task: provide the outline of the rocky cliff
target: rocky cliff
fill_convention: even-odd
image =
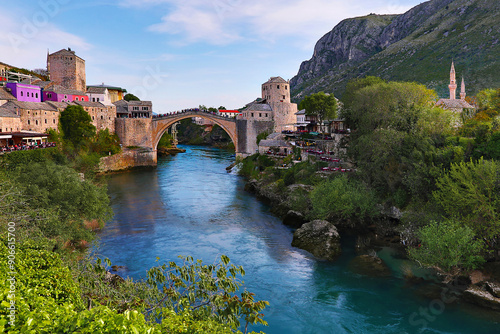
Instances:
[[[298,73],[291,81],[292,96],[294,101],[300,100],[305,96],[315,92],[322,91],[333,93],[338,97],[342,94],[346,84],[350,79],[367,75],[374,75],[390,80],[416,81],[435,89],[441,95],[446,96],[451,60],[454,59],[458,77],[464,75],[469,95],[482,89],[500,86],[500,79],[497,74],[500,69],[500,2],[496,0],[432,0],[421,4],[400,15],[371,15],[343,20],[317,42],[311,59],[302,63]]]

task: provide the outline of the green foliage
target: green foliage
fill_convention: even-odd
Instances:
[[[471,161],[452,164],[449,171],[444,173],[436,182],[437,191],[433,192],[433,196],[436,202],[443,210],[448,217],[454,217],[462,221],[477,235],[489,239],[493,238],[500,235],[500,167],[497,162],[480,159],[478,162]]]
[[[211,319],[235,329],[240,326],[241,316],[245,322],[245,329],[250,324],[267,324],[262,318],[261,312],[269,303],[265,301],[254,301],[254,294],[244,290],[238,297],[237,293],[242,283],[237,277],[245,274],[243,267],[230,264],[230,259],[226,256],[222,255],[219,262],[205,266],[201,260],[194,261],[192,257],[179,257],[183,262],[182,266],[174,262],[151,268],[148,272],[147,283],[163,292],[164,296],[148,311],[154,312],[156,318],[161,318],[163,308],[173,310],[178,314],[188,311],[192,312],[195,319]]]
[[[91,140],[96,133],[96,129],[94,125],[92,125],[92,120],[89,114],[81,106],[75,105],[69,105],[60,115],[60,124],[63,134],[63,138],[77,148],[81,146],[87,141]]]
[[[24,151],[15,151],[5,155],[1,156],[0,161],[0,165],[6,170],[13,170],[21,166],[28,165],[36,163],[42,163],[53,162],[60,165],[68,164],[68,159],[61,151],[56,148],[47,148],[45,149],[32,150]]]
[[[268,167],[275,166],[276,163],[271,159],[265,155],[261,155],[257,153],[244,159],[241,163],[239,171],[239,174],[251,178],[258,178],[259,173],[263,171]]]
[[[385,82],[384,80],[378,77],[372,76],[367,76],[365,77],[351,80],[347,83],[345,91],[342,97],[342,101],[345,109],[350,109],[354,101],[356,92],[361,89],[373,85],[380,84]]]
[[[449,220],[441,223],[433,222],[419,230],[417,234],[422,244],[417,248],[412,248],[408,250],[409,257],[424,266],[431,267],[437,267],[446,272],[451,273],[457,269],[464,269],[469,270],[474,269],[484,262],[484,258],[481,255],[483,248],[483,244],[481,240],[476,239],[473,231],[469,226],[464,226],[454,220]]]
[[[319,185],[311,192],[310,196],[313,208],[313,215],[319,219],[327,219],[336,218],[351,219],[355,218],[361,220],[377,216],[376,202],[377,204],[375,193],[362,183],[348,178],[343,174]]]
[[[258,134],[257,137],[256,141],[257,145],[259,144],[261,140],[265,139],[269,136],[269,132],[268,131],[264,131],[264,132]]]
[[[326,94],[323,92],[319,92],[305,97],[300,103],[299,106],[300,109],[305,109],[306,115],[315,116],[318,118],[318,122],[321,126],[323,120],[332,119],[337,118],[337,102],[333,94]]]
[[[173,138],[172,137],[168,132],[165,132],[162,136],[158,144],[158,148],[170,148],[172,145]]]
[[[98,131],[95,137],[91,143],[91,151],[96,153],[101,156],[105,156],[110,154],[113,155],[121,151],[119,136],[115,133],[111,134],[107,128],[102,130]]]
[[[126,101],[140,101],[140,99],[136,96],[134,94],[128,93],[124,96],[123,100],[124,99]]]

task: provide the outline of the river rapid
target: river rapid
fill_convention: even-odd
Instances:
[[[381,249],[378,255],[386,261],[393,271],[393,277],[375,278],[359,275],[350,270],[349,263],[356,255],[354,251],[354,239],[343,236],[343,255],[334,263],[318,261],[308,253],[291,246],[293,230],[283,225],[280,219],[271,214],[269,208],[244,190],[245,180],[234,173],[227,173],[225,168],[235,160],[231,153],[210,147],[184,146],[186,153],[160,158],[156,169],[140,170],[111,175],[108,181],[114,217],[101,232],[98,253],[103,257],[108,257],[114,265],[126,266],[119,274],[137,279],[145,278],[147,269],[158,264],[155,260],[158,256],[162,262],[176,260],[178,255],[190,255],[209,264],[224,253],[233,263],[243,266],[246,272],[244,279],[245,287],[256,294],[256,298],[269,301],[270,305],[263,311],[270,326],[252,326],[252,330],[273,334],[316,333],[500,333],[500,315],[459,302],[452,302],[437,286],[429,284],[410,284],[401,276],[401,266],[405,261],[396,257],[391,249]]]

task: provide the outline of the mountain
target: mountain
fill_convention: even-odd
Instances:
[[[292,98],[295,102],[310,94],[321,91],[341,96],[348,81],[354,78],[372,75],[395,81],[416,81],[436,90],[440,97],[447,97],[451,61],[454,60],[458,83],[464,76],[467,95],[473,95],[483,88],[500,88],[500,0],[431,0],[418,5],[401,15],[371,15],[343,20],[316,43],[312,58],[302,63],[297,75],[290,80]]]

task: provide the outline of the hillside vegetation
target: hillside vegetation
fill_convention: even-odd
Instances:
[[[468,95],[474,95],[482,89],[500,86],[500,80],[497,74],[500,70],[500,2],[493,0],[432,0],[421,4],[400,15],[372,15],[344,20],[318,41],[311,59],[302,63],[298,75],[291,79],[292,98],[297,101],[314,92],[322,91],[342,95],[349,80],[368,75],[375,75],[387,80],[406,81],[415,81],[435,90],[440,97],[446,97],[448,90],[450,64],[454,60],[457,73],[457,82],[464,76]]]

